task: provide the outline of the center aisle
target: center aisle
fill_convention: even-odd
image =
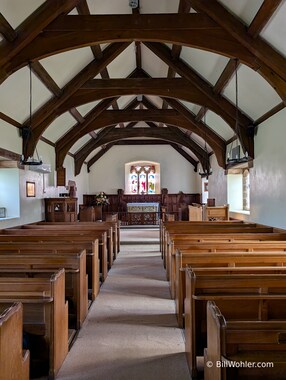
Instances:
[[[58,375],[56,380],[174,380],[189,380],[190,378],[184,352],[184,341],[182,332],[177,326],[174,301],[170,299],[169,289],[159,250],[159,245],[149,240],[147,244],[136,244],[131,237],[126,243],[121,246],[121,251],[100,291],[98,296],[91,306],[86,320]],[[136,231],[130,231],[129,236],[136,235]],[[124,243],[124,230],[121,237]]]

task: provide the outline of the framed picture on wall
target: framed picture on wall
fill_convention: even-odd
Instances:
[[[34,197],[36,196],[35,191],[35,182],[33,182],[27,181],[26,184],[26,196],[29,197]]]
[[[208,182],[204,182],[204,191],[207,192],[208,192]]]

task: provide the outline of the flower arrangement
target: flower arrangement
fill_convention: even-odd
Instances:
[[[95,195],[95,201],[94,199],[93,204],[98,206],[99,205],[108,205],[109,203],[109,201],[105,193],[103,192],[101,192]]]

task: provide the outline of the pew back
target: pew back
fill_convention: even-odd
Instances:
[[[0,380],[13,380],[18,379],[25,380],[29,380],[29,351],[25,350],[25,351],[22,350],[23,332],[23,307],[21,303],[15,303],[10,306],[7,304],[0,304]]]

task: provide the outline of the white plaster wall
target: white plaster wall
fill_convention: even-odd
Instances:
[[[208,197],[211,198],[215,198],[216,204],[217,206],[227,204],[227,177],[225,174],[225,170],[218,165],[215,155],[211,155],[211,166],[213,171],[212,175],[209,176],[208,185],[209,193]]]
[[[44,163],[51,165],[51,174],[45,174],[39,173],[29,170],[26,166],[25,170],[19,170],[19,179],[20,185],[19,189],[20,195],[20,218],[8,220],[0,220],[0,228],[6,228],[38,221],[43,220],[45,216],[44,202],[44,198],[53,197],[57,197],[60,192],[66,192],[65,187],[56,187],[55,156],[54,147],[40,141],[37,147],[38,153]],[[78,204],[82,203],[82,195],[88,192],[89,188],[88,179],[88,175],[85,164],[80,174],[74,178],[74,160],[69,155],[65,161],[67,184],[69,179],[77,182],[77,190]],[[0,143],[1,147],[20,154],[22,149],[22,141],[19,136],[17,128],[10,126],[7,129],[3,122],[0,126],[0,132],[6,137]],[[35,182],[36,197],[26,197],[26,181]],[[11,196],[10,202],[13,202],[13,197]]]
[[[82,165],[81,171],[79,175],[75,176],[74,173],[74,159],[70,156],[66,156],[64,163],[64,167],[66,168],[66,184],[67,186],[69,180],[75,181],[77,189],[76,194],[77,199],[78,197],[78,205],[83,203],[83,194],[85,194],[89,193],[89,173],[88,175],[86,164]],[[63,187],[58,187],[58,192],[67,192],[67,190]]]
[[[285,148],[286,134],[286,110],[284,109],[259,126],[257,134],[255,138],[255,157],[253,169],[250,169],[250,216],[252,221],[282,228],[286,228],[286,166],[286,152]]]
[[[22,150],[22,140],[19,135],[19,129],[15,127],[12,126],[1,119],[0,120],[0,133],[1,139],[0,146],[15,153],[21,154]]]
[[[192,165],[173,149],[167,145],[147,146],[115,146],[107,153],[102,157],[91,167],[90,178],[90,194],[102,191],[112,194],[116,194],[118,189],[124,189],[125,183],[125,163],[132,161],[155,161],[160,163],[161,173],[161,188],[167,188],[170,193],[177,193],[180,191],[187,193],[201,193],[201,184],[199,175],[195,173]]]
[[[286,110],[284,109],[269,119],[259,126],[257,135],[255,137],[255,155],[254,166],[250,170],[250,215],[246,215],[238,213],[230,213],[230,216],[241,219],[282,228],[286,228],[286,169],[285,165],[286,161],[286,152],[285,148],[286,134]],[[212,155],[212,163],[213,174],[209,178],[209,198],[216,198],[216,205],[227,203],[227,176],[224,175],[224,170],[218,167],[216,160]]]

